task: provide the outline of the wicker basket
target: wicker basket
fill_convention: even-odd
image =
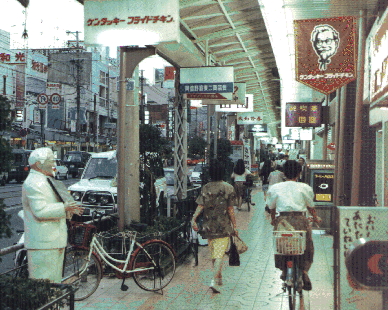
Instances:
[[[306,244],[306,231],[273,231],[273,244],[274,254],[279,255],[301,255],[305,252]]]
[[[94,233],[96,232],[96,228],[94,225],[76,222],[71,221],[68,233],[68,239],[69,243],[73,246],[80,247],[86,249],[88,249]]]

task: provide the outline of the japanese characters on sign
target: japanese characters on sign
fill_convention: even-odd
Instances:
[[[341,287],[340,294],[340,304],[342,310],[365,309],[371,309],[372,304],[374,309],[382,309],[381,302],[381,293],[363,290],[359,291],[354,290],[349,284],[347,278],[348,271],[346,267],[345,260],[348,251],[353,248],[354,242],[362,238],[366,240],[388,240],[388,224],[387,209],[383,207],[347,207],[338,207],[339,221],[339,269],[340,271],[338,287]],[[376,303],[376,299],[379,299],[380,304]],[[370,262],[369,260],[368,267],[371,267]]]
[[[294,21],[295,36],[296,72],[296,80],[324,94],[329,94],[344,85],[347,84],[356,78],[356,33],[355,29],[356,18],[351,17],[340,17]]]
[[[18,64],[20,65],[16,65],[16,100],[15,107],[18,108],[24,108],[25,104],[25,90],[26,86],[25,81],[25,64]]]
[[[258,124],[263,124],[264,122],[263,117],[263,113],[261,112],[244,112],[240,113],[237,113],[237,124],[239,125]]]
[[[314,172],[313,175],[313,184],[314,198],[314,202],[328,202],[332,203],[333,201],[333,191],[334,173],[322,172]]]
[[[219,105],[223,108],[231,107],[231,106],[242,109],[244,111],[248,111],[248,99],[246,96],[246,84],[244,83],[234,83],[234,87],[232,96],[232,100],[224,101],[217,102],[213,101],[208,102],[207,100],[202,100],[202,104],[204,105],[213,104]],[[253,107],[252,110],[253,112]]]
[[[234,89],[234,71],[233,67],[230,66],[226,67],[203,67],[181,68],[180,73],[180,85],[179,90],[183,95],[185,99],[202,99],[225,100],[232,100]],[[208,104],[212,104],[212,102],[208,102]]]
[[[159,15],[155,16],[130,16],[126,18],[128,19],[122,19],[115,17],[114,19],[110,20],[109,19],[105,17],[101,18],[89,18],[86,23],[87,28],[88,27],[93,26],[113,26],[117,25],[121,23],[134,24],[140,24],[154,23],[154,24],[159,22],[162,23],[169,23],[173,22],[173,17],[170,15],[166,16],[162,15]]]
[[[286,104],[286,127],[317,127],[321,126],[321,103],[311,103],[294,102]]]
[[[119,46],[138,45],[155,45],[164,42],[180,42],[179,15],[179,0],[167,0],[163,1],[155,0],[143,0],[140,2],[137,0],[111,0],[107,1],[91,0],[85,0],[84,5],[84,16],[85,44],[94,45],[115,45]]]
[[[243,142],[243,157],[245,168],[249,170],[251,169],[251,159],[250,144],[250,140],[248,139],[244,139]]]
[[[377,20],[370,33],[368,37],[369,48],[370,64],[370,84],[369,88],[370,92],[370,101],[374,102],[378,100],[383,97],[386,97],[388,90],[388,52],[386,48],[388,41],[388,10],[386,10],[384,14],[381,18]]]

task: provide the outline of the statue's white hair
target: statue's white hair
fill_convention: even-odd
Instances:
[[[42,147],[44,148],[40,148],[36,149],[32,152],[31,153],[28,161],[30,166],[34,165],[35,163],[39,161],[42,165],[44,163],[47,158],[51,155],[53,155],[53,153],[51,149],[46,147]]]

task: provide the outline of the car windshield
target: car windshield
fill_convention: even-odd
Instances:
[[[198,164],[200,165],[196,165],[193,171],[196,172],[202,172],[202,168],[203,168],[202,164]]]
[[[67,162],[82,162],[82,158],[80,154],[66,154],[64,158],[64,161]]]
[[[112,178],[112,179],[116,176],[117,172],[117,159],[115,158],[92,158],[86,168],[83,178],[84,179],[104,178],[104,179],[108,178]]]

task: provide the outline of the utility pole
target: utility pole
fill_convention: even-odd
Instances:
[[[80,97],[81,93],[80,88],[81,90],[80,79],[80,65],[79,52],[80,54],[79,47],[79,31],[72,32],[70,31],[66,31],[67,34],[71,34],[75,35],[76,39],[76,55],[77,55],[75,63],[76,63],[76,71],[77,69],[76,78],[76,93],[77,95],[76,100],[77,106],[76,127],[76,131],[79,138],[80,132]],[[80,140],[79,142],[78,148],[80,151]]]
[[[140,70],[141,74],[140,82],[141,90],[141,95],[140,112],[140,124],[144,124],[145,122],[145,115],[144,98],[144,93],[143,84],[144,78],[143,74],[144,70]]]

